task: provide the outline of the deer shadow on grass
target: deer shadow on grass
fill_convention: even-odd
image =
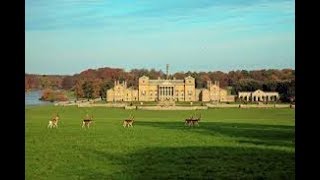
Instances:
[[[152,147],[143,149],[139,151],[124,155],[114,154],[110,154],[102,151],[94,150],[89,151],[96,157],[100,157],[96,160],[104,162],[111,162],[111,165],[118,167],[118,171],[104,176],[103,179],[135,179],[139,180],[144,179],[294,179],[295,173],[295,169],[294,152],[289,152],[276,150],[256,148],[222,147],[179,147],[175,148],[163,147]],[[92,173],[96,172],[101,175],[101,171],[97,169],[91,169],[88,171]]]
[[[295,128],[294,126],[280,125],[267,125],[261,124],[239,123],[211,122],[199,122],[200,126],[189,127],[184,125],[184,122],[156,122],[144,121],[140,121],[135,125],[140,126],[146,126],[179,131],[197,133],[206,135],[219,136],[226,136],[231,137],[237,139],[239,143],[248,143],[258,145],[268,145],[290,147],[294,147]]]

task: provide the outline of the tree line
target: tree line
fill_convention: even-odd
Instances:
[[[62,89],[74,91],[76,98],[96,98],[100,97],[105,100],[106,92],[107,90],[113,87],[115,80],[123,81],[126,80],[128,87],[138,88],[138,78],[145,75],[151,79],[166,78],[166,74],[162,70],[148,69],[133,69],[127,72],[122,69],[105,67],[106,68],[93,69],[89,69],[77,74],[71,76],[53,75],[45,75],[25,74],[25,90],[36,89]],[[231,93],[235,95],[240,91],[253,91],[259,89],[266,91],[276,91],[280,93],[281,100],[287,102],[295,98],[295,70],[289,69],[281,69],[283,70],[271,69],[267,70],[263,69],[264,70],[252,70],[254,71],[241,70],[225,72],[220,71],[198,72],[179,72],[169,75],[169,78],[183,79],[185,77],[190,75],[195,78],[196,84],[196,88],[206,88],[207,82],[208,80],[215,81],[219,81],[222,88],[231,87]]]

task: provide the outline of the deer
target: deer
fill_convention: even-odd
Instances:
[[[88,129],[93,122],[93,116],[92,115],[90,116],[87,114],[85,118],[83,119],[82,124],[82,128],[87,127]]]
[[[60,118],[58,113],[53,117],[52,118],[49,122],[47,128],[58,128],[58,123]]]
[[[195,116],[192,115],[190,118],[185,119],[185,125],[192,126],[196,125],[199,126],[199,122],[201,118],[201,113],[197,119]]]
[[[129,119],[125,119],[123,122],[123,127],[133,127],[134,120],[134,116],[132,114]]]
[[[193,126],[195,125],[199,126],[199,122],[201,118],[201,114],[197,117],[199,118],[192,119],[191,122]]]

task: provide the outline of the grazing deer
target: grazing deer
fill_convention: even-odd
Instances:
[[[49,122],[47,128],[57,128],[58,127],[58,123],[60,118],[58,114],[57,114],[53,117],[52,118]]]
[[[125,119],[123,122],[123,127],[133,127],[134,120],[134,116],[132,114],[131,117],[129,119]]]
[[[186,119],[185,120],[185,125],[192,126],[196,125],[199,126],[199,122],[201,118],[201,113],[198,118],[194,118],[196,117],[192,115],[190,118]]]
[[[197,117],[199,118],[192,119],[191,122],[193,126],[195,125],[199,126],[199,122],[201,118],[201,114]]]
[[[193,116],[192,116],[189,118],[185,119],[185,126],[189,125],[190,127],[193,119]]]
[[[92,115],[90,116],[87,114],[85,118],[83,119],[82,124],[82,128],[87,127],[88,129],[93,122],[92,116],[93,117]]]

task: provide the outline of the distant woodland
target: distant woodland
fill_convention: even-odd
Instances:
[[[76,98],[85,98],[89,99],[94,98],[100,98],[105,99],[107,90],[113,87],[115,80],[123,81],[126,80],[129,87],[132,86],[137,89],[139,77],[146,75],[152,79],[156,79],[159,77],[166,78],[165,73],[160,70],[150,69],[132,69],[131,71],[127,72],[122,69],[105,67],[106,68],[93,69],[89,69],[77,74],[71,76],[61,75],[47,75],[25,74],[25,91],[34,90],[64,90],[73,91]],[[259,89],[266,91],[276,91],[280,93],[280,99],[284,102],[295,101],[295,70],[288,69],[277,70],[273,69],[267,70],[259,70],[247,71],[245,70],[231,71],[227,73],[219,71],[209,72],[178,72],[169,76],[169,78],[183,79],[185,77],[190,75],[196,79],[196,88],[205,88],[208,80],[215,81],[219,81],[221,87],[228,88],[234,96],[240,91],[253,91]]]

